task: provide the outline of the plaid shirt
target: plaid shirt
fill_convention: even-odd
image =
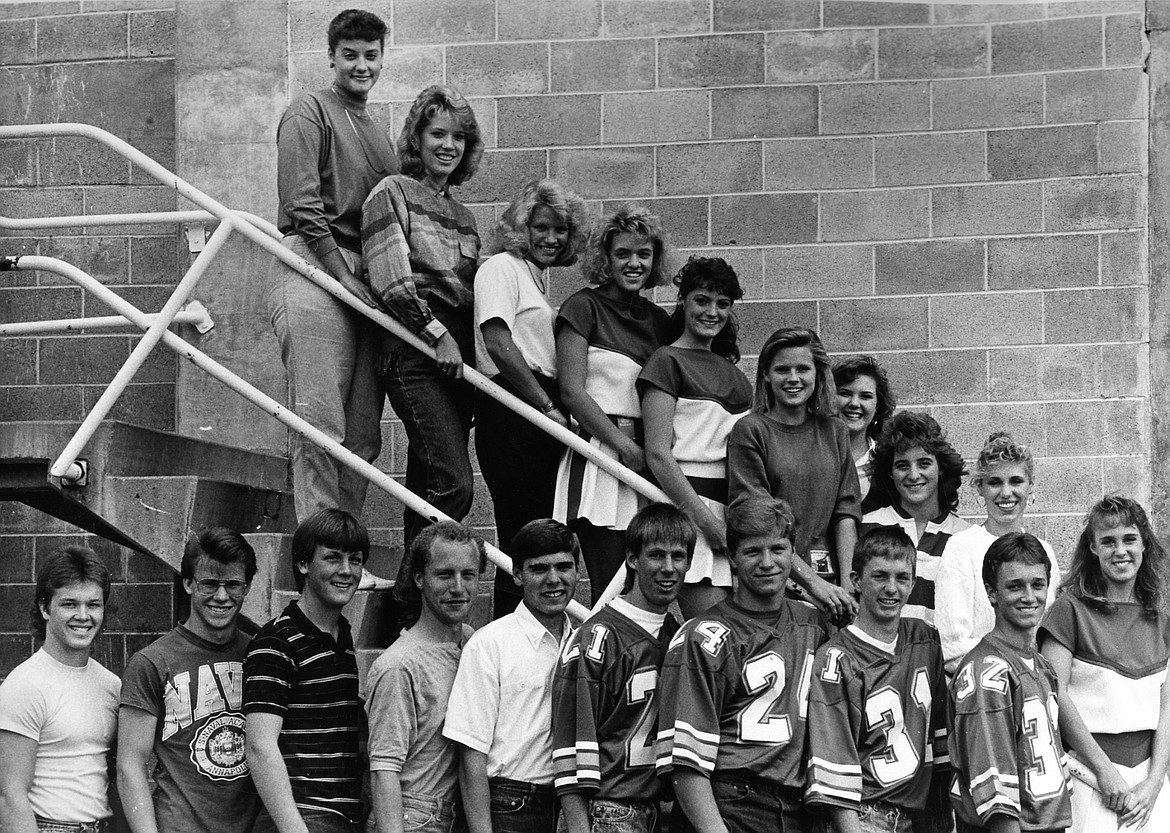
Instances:
[[[439,195],[413,178],[403,175],[394,175],[384,179],[372,190],[363,207],[362,236],[367,279],[371,287],[389,313],[412,331],[433,343],[445,330],[436,322],[429,304],[435,302],[447,309],[464,311],[470,317],[473,304],[473,284],[479,250],[479,237],[472,212],[448,195]]]

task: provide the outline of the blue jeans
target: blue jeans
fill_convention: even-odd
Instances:
[[[412,492],[456,520],[462,520],[470,510],[474,495],[473,475],[468,453],[468,443],[473,414],[473,390],[467,382],[444,375],[433,360],[396,337],[387,335],[380,372],[382,384],[395,413],[402,422],[408,439],[405,486]],[[432,311],[445,325],[460,347],[465,362],[474,363],[470,313],[443,315],[432,303]],[[408,548],[415,535],[431,522],[407,508],[404,513],[404,546]],[[409,558],[403,558],[403,565],[409,568]]]
[[[803,833],[812,827],[801,806],[801,790],[756,780],[738,779],[713,779],[711,783],[713,793],[721,815],[730,833],[757,833],[762,830],[774,833]]]
[[[343,815],[326,810],[297,808],[310,833],[358,833],[359,825],[351,822]],[[278,829],[266,810],[262,810],[259,815],[253,828],[253,833],[278,833]]]
[[[589,813],[591,825],[591,833],[655,833],[658,829],[658,807],[656,802],[634,801],[618,801],[603,799],[592,799],[589,803]]]
[[[406,833],[452,833],[456,828],[456,819],[454,802],[441,800],[425,794],[409,792],[402,792],[402,799],[404,822],[403,828]]]
[[[559,808],[555,788],[551,785],[538,785],[502,778],[491,778],[489,784],[492,827],[494,833],[556,833]]]
[[[272,326],[278,339],[288,379],[288,402],[292,411],[366,461],[373,462],[381,451],[380,421],[384,402],[376,374],[381,328],[276,259],[270,273],[269,299]],[[293,476],[295,512],[299,522],[322,508],[339,508],[361,516],[369,481],[340,464],[316,445],[292,432],[290,457]],[[324,268],[302,238],[291,234],[282,240],[286,248],[320,268]],[[356,275],[363,274],[362,256],[341,248],[341,254]]]

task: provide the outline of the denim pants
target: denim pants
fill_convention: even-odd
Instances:
[[[636,801],[618,801],[603,799],[592,799],[589,803],[589,814],[591,826],[591,833],[658,833],[658,807],[656,802]]]
[[[730,833],[757,833],[764,830],[774,833],[804,833],[812,827],[801,806],[801,790],[760,781],[743,779],[713,779],[711,783],[713,793],[721,815]]]
[[[352,822],[342,815],[328,810],[298,808],[300,815],[310,833],[359,833],[359,825]],[[278,833],[278,829],[266,810],[261,810],[251,833]]]
[[[911,818],[908,810],[883,802],[877,803],[863,803],[859,815],[859,828],[862,833],[911,833],[912,829]]]
[[[387,334],[380,374],[383,387],[394,411],[403,424],[408,441],[405,485],[408,489],[451,517],[461,521],[470,510],[474,495],[473,477],[468,450],[474,403],[473,390],[467,382],[444,375],[433,360],[398,338]],[[459,345],[465,362],[474,362],[470,313],[442,315],[433,303],[432,311],[444,324]],[[417,533],[431,522],[407,508],[404,513],[404,546],[408,547]],[[408,557],[402,563],[409,567]]]
[[[461,828],[456,826],[455,802],[451,801],[444,801],[426,794],[403,791],[402,802],[404,816],[403,829],[406,833],[451,833]],[[373,818],[371,815],[371,828]]]
[[[272,327],[278,339],[288,379],[288,402],[293,412],[366,461],[373,462],[381,451],[380,423],[384,399],[376,378],[381,328],[276,259],[270,271],[269,300]],[[296,517],[299,523],[321,508],[339,508],[361,516],[369,481],[341,465],[314,443],[291,433],[291,459]],[[289,234],[282,241],[287,248],[320,269],[322,265],[301,237]],[[363,272],[362,256],[344,249],[339,250],[349,266],[359,277]]]
[[[502,778],[490,778],[489,784],[491,815],[493,833],[556,833],[559,805],[554,786],[550,785],[539,785]]]

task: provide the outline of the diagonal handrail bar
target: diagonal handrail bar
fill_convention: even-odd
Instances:
[[[170,331],[164,330],[159,340],[217,380],[284,424],[320,446],[338,461],[345,463],[409,508],[432,521],[451,520],[449,516],[431,505],[390,476],[359,457],[293,412],[212,358]],[[154,326],[154,317],[142,311],[92,276],[65,261],[43,256],[21,256],[13,259],[12,268],[19,270],[37,270],[54,272],[90,291],[117,312],[143,330],[148,330]],[[487,555],[493,563],[510,571],[512,560],[495,545],[486,544]],[[584,619],[590,613],[582,604],[572,601],[569,611],[575,618]]]
[[[255,227],[247,216],[228,208],[175,174],[127,142],[96,126],[79,123],[0,126],[0,139],[45,136],[77,136],[91,138],[115,150],[161,182],[204,209],[337,298],[429,357],[434,357],[433,349],[384,312],[367,307],[330,275],[293,253],[270,235]],[[639,493],[655,501],[671,502],[669,497],[657,486],[555,422],[471,367],[465,366],[463,378],[475,387],[489,395]],[[77,446],[71,457],[63,452],[54,464],[54,470],[67,468],[76,458],[85,443],[71,442],[70,447]],[[597,606],[614,595],[622,582],[624,571],[618,570]],[[160,315],[153,327],[161,326],[165,317]],[[122,391],[118,390],[111,395],[115,401]]]
[[[114,377],[90,410],[75,433],[50,468],[50,476],[61,478],[81,453],[119,398],[160,340],[208,267],[232,233],[235,223],[230,220],[220,224],[155,318],[147,323],[144,334]]]

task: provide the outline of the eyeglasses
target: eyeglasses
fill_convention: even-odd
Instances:
[[[223,587],[230,596],[240,596],[246,593],[249,586],[248,582],[237,580],[228,580],[200,579],[195,581],[196,588],[201,595],[210,596],[218,592],[219,588]]]

